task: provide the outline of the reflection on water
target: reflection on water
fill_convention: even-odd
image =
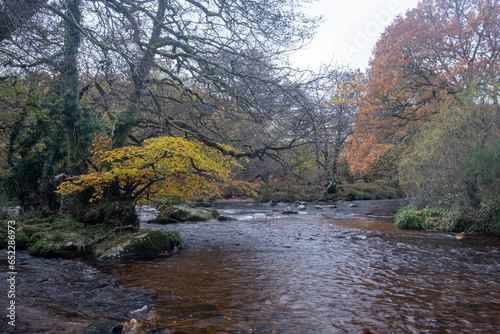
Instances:
[[[498,239],[475,235],[458,241],[453,234],[400,231],[394,229],[389,218],[391,202],[364,202],[356,209],[339,208],[330,212],[308,208],[308,215],[288,217],[279,214],[263,219],[250,219],[255,212],[273,213],[272,209],[261,204],[221,206],[220,211],[248,219],[232,222],[186,223],[175,225],[185,240],[185,247],[178,255],[168,258],[114,263],[94,264],[97,274],[111,281],[124,300],[119,313],[116,304],[107,302],[110,318],[133,316],[144,322],[139,331],[149,333],[495,333],[500,327],[500,244]],[[100,313],[92,315],[94,322],[105,317]],[[80,317],[85,317],[86,308],[77,309]],[[352,216],[366,214],[368,209],[371,216]]]

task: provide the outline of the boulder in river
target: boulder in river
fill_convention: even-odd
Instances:
[[[102,260],[132,257],[140,257],[155,256],[161,253],[171,251],[181,246],[182,240],[177,232],[165,231],[160,231],[144,230],[135,233],[127,234],[122,237],[115,240],[98,251],[98,259]]]
[[[281,213],[286,215],[293,214],[298,214],[298,211],[293,209],[294,208],[288,207]]]
[[[220,215],[215,209],[205,209],[191,208],[183,207],[183,208],[172,206],[165,206],[160,209],[160,212],[157,217],[148,221],[148,223],[168,224],[181,222],[192,221],[206,221],[216,219],[218,219]]]
[[[336,208],[338,207],[334,204],[326,204],[324,205],[318,205],[314,206],[315,208],[322,209],[331,209]]]
[[[225,215],[220,215],[217,219],[220,221],[237,221],[237,219],[233,217]]]

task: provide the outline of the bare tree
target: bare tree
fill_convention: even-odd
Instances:
[[[3,0],[0,4],[0,42],[8,38],[20,27],[26,24],[36,13],[39,10],[47,3],[47,0]]]

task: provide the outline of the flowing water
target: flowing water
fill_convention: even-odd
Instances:
[[[222,213],[237,217],[239,221],[186,223],[168,226],[179,231],[185,242],[184,248],[176,255],[164,258],[104,263],[36,259],[20,254],[18,318],[23,333],[77,333],[88,325],[101,321],[120,322],[133,317],[143,322],[137,332],[148,333],[491,333],[500,332],[500,243],[498,239],[480,235],[471,235],[459,240],[451,233],[437,233],[396,230],[391,223],[396,201],[361,201],[356,208],[348,207],[348,203],[338,203],[338,209],[321,210],[308,205],[307,214],[288,216],[279,214],[266,205],[253,203],[221,204],[216,208]],[[166,226],[143,224],[146,228],[162,229]],[[255,213],[266,213],[266,218],[253,219]]]

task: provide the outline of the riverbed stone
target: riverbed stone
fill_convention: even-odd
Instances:
[[[163,252],[168,252],[181,246],[182,240],[177,232],[145,230],[126,235],[114,241],[99,251],[97,255],[99,260],[105,260],[109,259],[143,257],[155,256]]]
[[[294,214],[298,214],[299,212],[291,207],[288,207],[281,213],[287,215]]]
[[[306,210],[307,207],[305,207],[307,206],[302,204],[298,206],[297,209],[298,210]]]
[[[148,221],[148,223],[152,223],[167,224],[190,221],[206,221],[216,219],[218,219],[220,215],[215,209],[205,209],[182,207],[169,206],[165,206],[160,209],[160,211],[157,217]]]
[[[102,320],[90,325],[78,333],[79,334],[105,334],[112,333],[113,328],[117,323],[117,321],[109,320]]]
[[[220,221],[237,221],[237,218],[225,215],[220,215],[217,219]]]

